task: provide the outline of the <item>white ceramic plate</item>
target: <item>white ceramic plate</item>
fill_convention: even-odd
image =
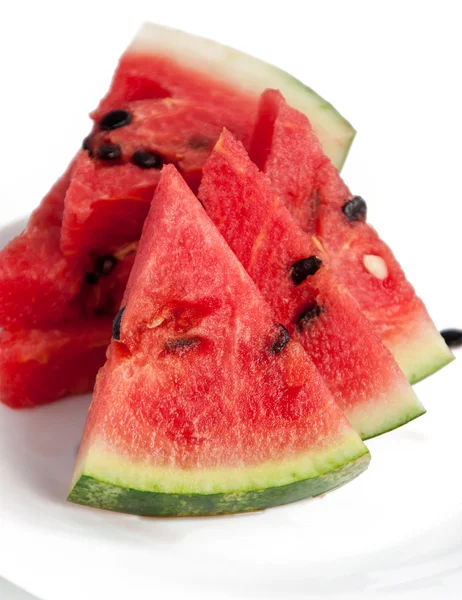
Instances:
[[[181,594],[191,600],[237,600],[323,598],[331,600],[374,597],[398,599],[462,598],[462,491],[460,435],[462,416],[460,364],[455,362],[417,387],[429,414],[398,430],[368,442],[373,458],[369,471],[347,486],[324,497],[254,514],[227,517],[184,519],[149,519],[109,513],[68,504],[65,499],[90,397],[74,398],[35,410],[15,412],[0,405],[0,575],[45,600],[120,599],[143,597],[176,597]],[[2,230],[1,245],[22,227],[16,224]]]
[[[0,577],[0,598],[3,600],[38,600],[37,598],[32,596],[23,590],[14,585],[10,582]]]

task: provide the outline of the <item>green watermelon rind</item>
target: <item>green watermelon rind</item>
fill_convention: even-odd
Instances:
[[[418,383],[426,379],[440,370],[455,360],[455,357],[452,355],[448,357],[441,358],[441,360],[430,362],[426,366],[412,372],[408,377],[409,382],[413,385]]]
[[[379,428],[372,431],[359,428],[357,430],[363,441],[366,441],[392,431],[399,428],[426,414],[426,409],[421,405],[413,411],[402,415],[398,418],[394,420],[388,420]]]
[[[402,340],[391,342],[384,340],[393,355],[411,384],[415,384],[429,377],[450,363],[454,360],[454,356],[442,337],[432,323],[422,334],[414,336],[414,339],[409,338]]]
[[[304,113],[309,119],[326,153],[338,169],[342,168],[356,133],[355,129],[333,106],[313,90],[291,75],[279,68],[245,53],[208,39],[177,30],[149,23],[144,23],[130,46],[128,52],[164,55],[185,67],[195,69],[242,91],[257,95],[267,88],[275,88],[281,91],[290,105]]]
[[[120,512],[149,516],[190,516],[226,514],[259,510],[323,494],[352,480],[366,469],[370,460],[370,454],[357,435],[350,430],[341,441],[331,447],[306,452],[279,462],[268,462],[243,468],[197,469],[186,471],[164,468],[160,469],[138,464],[124,456],[101,450],[91,445],[80,461],[68,498],[73,503]]]
[[[361,474],[368,466],[370,459],[369,452],[363,455],[336,469],[318,477],[280,486],[262,489],[239,491],[228,493],[202,494],[185,494],[153,492],[119,486],[85,475],[81,475],[68,497],[69,502],[106,510],[143,516],[207,516],[256,511],[285,504],[320,495],[344,485]]]

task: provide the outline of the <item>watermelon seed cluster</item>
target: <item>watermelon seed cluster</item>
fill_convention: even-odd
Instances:
[[[110,112],[103,116],[97,125],[101,131],[111,131],[129,125],[132,121],[132,116],[129,111],[122,109],[118,109]],[[134,152],[131,158],[131,162],[142,169],[161,169],[164,162],[163,157],[157,152],[144,148],[140,148]],[[119,161],[123,156],[122,148],[119,144],[109,143],[104,143],[96,150],[96,157],[101,160],[106,162]],[[90,158],[94,158],[93,141],[92,135],[88,135],[83,141],[81,148],[89,153]],[[209,141],[205,139],[206,145],[205,147],[209,145]],[[204,141],[197,140],[197,143],[204,143]]]

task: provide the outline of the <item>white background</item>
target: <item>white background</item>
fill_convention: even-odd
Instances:
[[[0,8],[0,46],[1,76],[0,107],[1,223],[10,222],[29,213],[63,170],[91,126],[87,115],[107,89],[116,61],[142,21],[149,20],[213,38],[253,54],[288,70],[334,104],[359,131],[343,173],[353,192],[362,195],[369,204],[369,219],[393,248],[439,327],[462,326],[461,287],[461,224],[462,44],[460,2],[397,2],[261,1],[205,2],[142,1],[42,2],[3,2]],[[452,428],[460,396],[460,381],[452,366],[418,389],[422,396],[445,396],[432,401],[445,402]],[[452,459],[455,478],[460,477],[459,462],[448,447],[439,459],[437,443],[425,460],[435,460],[432,473],[438,470],[438,459],[446,464],[449,490]],[[397,478],[403,487],[396,490],[393,471],[388,471],[388,488],[404,496],[413,493],[402,476]],[[426,522],[426,529],[445,518],[435,509]],[[74,555],[79,578],[84,576]],[[47,553],[47,546],[35,549],[37,553]],[[438,422],[444,428],[444,410]],[[413,465],[402,465],[412,473]],[[86,598],[93,600],[90,587]],[[54,576],[59,581],[59,566]],[[454,454],[460,450],[454,442]],[[462,505],[462,497],[453,501]]]

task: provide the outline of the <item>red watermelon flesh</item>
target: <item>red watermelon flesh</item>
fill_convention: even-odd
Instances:
[[[337,402],[341,406],[354,428],[366,439],[394,428],[422,414],[424,410],[392,356],[358,308],[357,304],[335,277],[325,253],[317,240],[308,236],[299,228],[282,202],[272,189],[269,181],[250,160],[243,146],[225,130],[205,166],[199,196],[208,213],[273,309],[276,317],[303,346],[311,357]]]
[[[92,115],[95,126],[85,145],[96,156],[102,145],[113,144],[119,146],[120,159],[105,162],[114,166],[113,174],[101,173],[92,186],[88,180],[89,173],[84,173],[85,186],[71,186],[67,199],[61,246],[64,254],[78,254],[89,250],[94,251],[95,236],[101,240],[100,245],[105,246],[116,237],[130,237],[145,217],[158,175],[154,172],[137,174],[132,181],[133,169],[114,169],[130,161],[137,150],[153,151],[160,156],[160,162],[174,162],[194,191],[198,187],[202,165],[224,125],[246,145],[250,142],[260,94],[266,87],[275,86],[284,90],[294,106],[310,114],[328,153],[340,167],[343,163],[354,135],[351,125],[330,105],[309,88],[279,69],[240,52],[205,39],[160,26],[145,24],[120,60],[108,92]],[[114,112],[129,111],[127,126],[109,117]],[[95,166],[98,170],[102,165],[97,159]],[[111,224],[108,219],[112,213],[114,217]],[[122,227],[125,216],[128,222]]]
[[[0,325],[10,330],[33,328],[45,329],[54,328],[81,318],[97,316],[112,316],[117,313],[136,251],[136,243],[121,245],[113,248],[113,264],[109,275],[100,277],[97,281],[89,283],[95,267],[91,256],[80,256],[70,257],[62,255],[60,247],[61,223],[65,196],[73,172],[79,161],[79,156],[68,173],[56,183],[31,217],[24,232],[12,240],[0,253]]]
[[[311,89],[282,70],[232,48],[180,31],[152,24],[146,22],[120,60],[109,91],[92,116],[96,121],[110,111],[122,108],[126,102],[168,98],[193,100],[197,104],[213,104],[218,114],[226,110],[234,115],[235,127],[223,121],[244,144],[249,143],[258,107],[258,98],[263,90],[270,87],[281,89],[292,106],[309,115],[326,152],[340,169],[345,159],[354,136],[354,129],[334,108]]]
[[[134,258],[136,245],[118,248],[110,276],[101,276],[99,280],[91,284],[86,281],[87,272],[93,268],[91,263],[75,257],[64,257],[60,250],[60,229],[64,197],[69,181],[69,173],[58,181],[31,217],[25,231],[0,252],[0,326],[4,328],[0,335],[0,401],[14,408],[22,408],[49,402],[68,395],[92,391],[97,370],[104,364],[105,350],[110,340],[112,318],[118,311]]]
[[[53,187],[40,206],[32,215],[24,232],[7,245],[0,253],[0,325],[7,328],[28,327],[40,327],[43,323],[58,322],[64,319],[69,320],[77,317],[80,311],[74,300],[81,288],[81,275],[82,267],[76,259],[68,260],[60,254],[60,231],[63,209],[63,201],[70,179],[70,169]]]
[[[262,94],[259,113],[249,155],[271,180],[273,187],[304,231],[317,236],[331,259],[331,269],[357,301],[361,310],[374,326],[411,382],[416,382],[431,374],[452,360],[452,355],[431,320],[422,301],[418,297],[388,246],[381,240],[374,229],[366,223],[363,200],[353,196],[342,180],[337,170],[324,154],[307,118],[287,104],[281,94],[273,89]],[[344,211],[353,212],[356,205],[356,214],[349,219]]]
[[[197,190],[201,174],[201,168],[218,138],[224,123],[234,131],[239,131],[239,119],[227,109],[193,101],[168,98],[163,100],[145,100],[118,105],[129,115],[130,123],[112,130],[101,130],[98,121],[92,133],[85,141],[88,152],[79,152],[65,199],[65,206],[61,237],[61,248],[64,254],[69,255],[110,253],[122,245],[139,239],[155,188],[159,180],[162,163],[174,163],[193,190]],[[119,159],[100,159],[101,152],[109,146],[116,147],[120,153]],[[151,161],[145,168],[134,163],[139,152],[150,153]]]
[[[129,164],[135,152],[134,144],[147,145],[154,143],[162,153],[162,160],[174,162],[184,173],[191,187],[197,188],[202,164],[224,123],[243,139],[249,140],[260,91],[269,85],[277,85],[293,98],[293,102],[311,115],[328,150],[339,165],[343,162],[355,131],[331,106],[311,90],[272,66],[210,41],[160,27],[146,25],[123,58],[105,101],[107,108],[95,113],[96,122],[109,110],[120,109],[120,104],[137,105],[131,129],[122,133],[123,152],[119,160],[111,162],[113,171],[102,169],[102,161],[97,158],[90,162],[86,153],[81,153],[58,185],[53,188],[34,215],[25,233],[0,253],[0,325],[10,330],[39,329],[65,329],[68,322],[78,319],[108,316],[117,309],[153,190],[158,180],[156,169],[139,169]],[[97,125],[86,145],[96,155],[103,143],[118,143],[118,132],[112,127],[102,130]],[[102,276],[98,269],[111,263],[116,266]],[[63,232],[61,228],[64,195],[67,196]],[[195,107],[180,108],[181,101],[194,103]]]
[[[112,319],[88,319],[57,329],[41,330],[35,329],[9,332],[4,330],[0,332],[0,401],[13,408],[26,408],[50,402],[69,395],[86,393],[92,391],[97,371],[104,364],[106,348],[111,334]]]
[[[116,325],[106,364],[99,374],[86,426],[70,495],[72,501],[93,506],[139,514],[212,514],[250,510],[287,502],[337,486],[339,469],[348,468],[347,479],[365,467],[367,451],[333,400],[303,349],[276,323],[270,309],[174,166],[164,167],[145,227]],[[292,495],[296,484],[299,496]]]

